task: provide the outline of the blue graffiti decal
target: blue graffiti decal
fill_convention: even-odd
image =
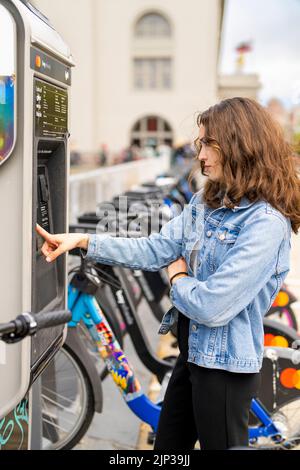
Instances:
[[[3,418],[0,422],[0,451],[5,446],[8,448],[12,448],[15,450],[20,450],[23,446],[25,437],[27,437],[28,433],[28,426],[29,422],[28,411],[28,399],[26,398],[20,402],[20,403],[13,411],[8,417]]]

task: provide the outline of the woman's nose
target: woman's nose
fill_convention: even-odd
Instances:
[[[205,161],[207,160],[207,156],[203,150],[202,149],[198,156],[199,161]]]
[[[199,161],[203,161],[207,160],[207,157],[204,146],[202,146],[199,153],[198,157]]]

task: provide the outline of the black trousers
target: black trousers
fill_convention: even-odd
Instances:
[[[178,339],[180,354],[178,358],[167,388],[161,412],[154,448],[156,450],[193,450],[196,443],[199,439],[201,450],[223,450],[236,446],[248,446],[248,428],[249,414],[252,398],[256,397],[260,386],[260,373],[235,373],[222,370],[205,368],[187,362],[188,348],[189,320],[183,315],[179,313],[178,326]]]

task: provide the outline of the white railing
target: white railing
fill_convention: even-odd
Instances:
[[[155,157],[105,168],[72,175],[70,177],[70,188],[69,219],[70,223],[75,223],[77,216],[87,211],[95,211],[97,203],[110,200],[115,196],[120,194],[138,184],[155,179],[160,174],[169,170],[170,166],[170,158],[167,154],[159,157]]]

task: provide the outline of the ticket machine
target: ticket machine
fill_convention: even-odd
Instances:
[[[67,232],[67,202],[69,153],[68,149],[71,70],[73,63],[69,48],[47,19],[26,0],[0,0],[0,254],[0,322],[7,322],[23,312],[44,312],[66,308],[66,260],[63,256],[56,263],[48,265],[40,253],[42,241],[36,236],[35,227],[37,222],[48,231],[58,233]],[[7,414],[21,405],[23,397],[29,397],[29,421],[30,417],[30,391],[32,385],[62,345],[65,334],[65,326],[39,332],[36,336],[13,345],[0,344],[0,435],[2,442]]]

